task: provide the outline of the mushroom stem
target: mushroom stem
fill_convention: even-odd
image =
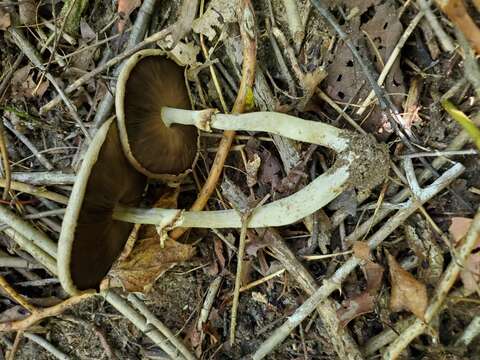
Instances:
[[[292,195],[255,209],[248,224],[248,228],[273,227],[287,225],[298,221],[321,208],[337,197],[347,186],[349,175],[349,165],[344,165],[334,170],[329,171],[316,179],[300,191]],[[164,209],[160,208],[144,209],[119,206],[114,209],[113,218],[117,220],[136,223],[162,225],[175,227],[204,228],[240,228],[242,224],[240,213],[235,210],[203,211],[184,211],[176,209]]]
[[[316,122],[302,119],[286,114],[275,112],[255,112],[243,114],[220,114],[214,109],[208,109],[195,111],[163,107],[161,112],[163,121],[168,127],[174,123],[189,125],[193,125],[201,130],[209,132],[214,128],[221,130],[232,130],[255,131],[267,132],[284,136],[299,141],[313,143],[330,148],[338,152],[346,150],[348,145],[348,132],[320,122]]]
[[[162,111],[162,119],[169,126],[174,123],[179,123],[187,125],[194,125],[203,130],[209,131],[213,128],[224,130],[264,131],[288,137],[295,140],[321,145],[335,150],[339,155],[336,163],[327,171],[301,190],[292,195],[255,209],[250,219],[248,227],[253,228],[284,226],[298,221],[323,207],[335,198],[348,187],[356,184],[352,183],[352,174],[356,172],[356,160],[361,159],[366,161],[375,162],[374,157],[367,159],[361,153],[365,151],[357,140],[359,136],[323,123],[300,119],[293,116],[271,112],[260,112],[236,115],[228,115],[216,113],[213,109],[194,111],[175,109],[164,107]],[[236,210],[204,211],[193,212],[174,209],[142,209],[119,206],[114,209],[113,218],[122,221],[146,224],[156,224],[162,229],[180,227],[219,228],[242,227],[241,215]]]

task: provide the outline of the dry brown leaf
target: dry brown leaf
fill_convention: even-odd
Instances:
[[[7,30],[11,25],[11,18],[9,13],[5,11],[1,6],[0,8],[0,30]]]
[[[127,291],[134,292],[147,292],[156,280],[169,269],[178,263],[189,260],[194,255],[194,248],[190,245],[184,244],[168,239],[165,242],[165,248],[161,247],[158,236],[154,236],[137,241],[137,243],[128,258],[115,264],[108,274],[112,279],[111,285],[115,286],[117,283],[123,286]]]
[[[396,312],[404,310],[408,310],[414,314],[419,318],[423,320],[425,311],[428,305],[427,290],[425,285],[417,280],[408,272],[401,267],[393,256],[387,253],[387,257],[390,271],[391,285],[392,286],[390,302],[390,307],[391,311]]]
[[[49,83],[48,81],[44,81],[37,85],[33,79],[33,74],[30,73],[32,67],[29,65],[27,65],[17,70],[16,70],[12,77],[11,84],[11,93],[14,98],[19,99],[27,98],[42,97],[46,90],[48,89]]]
[[[371,260],[370,251],[370,249],[369,244],[363,241],[355,241],[353,244],[352,249],[355,257],[366,261]]]
[[[460,275],[463,284],[465,288],[468,292],[479,292],[480,270],[480,253],[478,252],[476,253],[472,253],[468,258]]]
[[[365,276],[367,280],[367,287],[365,291],[345,301],[342,305],[343,307],[337,311],[337,315],[340,320],[342,325],[345,326],[352,320],[357,317],[373,311],[375,307],[375,299],[381,285],[384,270],[382,266],[371,261],[367,261],[366,265],[361,268],[365,271]]]
[[[449,228],[449,231],[452,236],[454,241],[456,244],[466,235],[471,224],[472,220],[471,218],[459,217],[454,217],[452,218],[451,219],[451,224]]]
[[[260,156],[256,153],[254,153],[252,159],[247,161],[246,165],[247,181],[247,186],[251,187],[255,185],[257,182],[257,175],[261,164],[261,160]]]
[[[120,17],[117,24],[119,32],[123,32],[130,15],[133,11],[141,5],[141,1],[139,0],[118,0],[118,4],[117,11]]]
[[[470,292],[474,292],[479,290],[480,272],[480,252],[470,254],[460,275],[463,284],[466,290]],[[452,217],[449,231],[453,238],[454,241],[457,246],[466,235],[472,222],[473,219],[461,217]],[[479,237],[475,249],[480,248],[480,239]]]
[[[216,257],[217,261],[219,264],[222,270],[224,269],[226,264],[226,260],[223,254],[223,245],[221,240],[217,238],[215,238],[214,243],[214,250]]]

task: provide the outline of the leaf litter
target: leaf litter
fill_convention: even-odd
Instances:
[[[241,294],[236,344],[229,345],[228,329],[236,262],[235,250],[239,236],[237,229],[191,231],[178,241],[167,240],[163,249],[153,227],[137,227],[122,256],[104,284],[146,294],[143,302],[200,357],[238,357],[251,355],[276,328],[308,299],[315,286],[327,285],[332,276],[352,255],[362,263],[337,286],[343,291],[331,294],[337,327],[332,334],[326,318],[311,316],[269,356],[276,359],[340,357],[338,344],[353,338],[357,351],[390,329],[403,333],[396,321],[403,321],[413,314],[420,319],[453,254],[444,239],[449,232],[458,249],[474,215],[462,205],[449,189],[423,205],[431,220],[425,221],[418,213],[389,235],[380,248],[372,251],[365,241],[392,218],[387,217],[369,228],[369,233],[350,243],[343,241],[374,214],[380,189],[374,189],[369,198],[350,189],[320,212],[299,222],[275,230],[257,229],[247,235],[243,283],[254,286]],[[394,147],[391,160],[403,171],[401,157],[410,152],[400,142],[377,103],[369,104],[361,116],[356,113],[371,89],[363,70],[346,45],[307,1],[296,1],[305,29],[305,39],[297,52],[282,1],[273,0],[271,13],[267,2],[253,2],[257,35],[257,65],[255,86],[247,101],[264,111],[279,110],[304,118],[348,128],[342,110],[367,131]],[[458,85],[449,100],[474,123],[477,107],[475,89],[465,59],[446,51],[428,19],[421,22],[394,63],[383,85],[396,107],[407,114],[403,129],[418,136],[418,152],[444,151],[461,128],[441,109],[439,98]],[[0,95],[0,113],[28,131],[21,132],[54,164],[55,171],[74,174],[72,163],[84,139],[63,105],[41,115],[39,109],[57,95],[56,90],[26,58],[15,64],[20,51],[8,34],[15,18],[10,7],[0,6],[0,80],[12,76]],[[132,26],[143,13],[136,10],[145,2],[124,0],[113,3],[90,3],[79,18],[78,38],[57,37],[49,26],[56,25],[58,35],[63,19],[54,19],[50,3],[39,5],[39,23],[22,30],[41,54],[42,62],[64,90],[77,79],[122,52]],[[190,97],[194,108],[222,107],[219,89],[228,108],[232,108],[241,78],[243,56],[236,1],[206,0],[203,15],[198,8],[191,27],[169,54],[197,75],[189,79]],[[240,132],[222,173],[252,204],[269,194],[274,200],[296,192],[330,167],[336,155],[320,147],[282,141],[265,133]],[[367,60],[374,74],[381,72],[402,34],[418,11],[415,4],[372,0],[329,2],[331,12]],[[165,355],[128,321],[101,300],[94,300],[68,310],[67,314],[92,322],[108,332],[106,340],[119,358],[161,357]],[[465,264],[454,291],[463,290],[459,307],[456,303],[440,314],[439,341],[436,346],[444,355],[453,353],[451,345],[478,312],[479,251],[477,246]],[[100,340],[80,327],[58,317],[45,320],[32,329],[75,358],[102,357]],[[218,137],[202,136],[202,149],[194,173],[174,192],[168,192],[156,206],[187,209],[207,176],[215,155],[203,149],[218,146]],[[62,290],[42,270],[2,268],[2,275],[31,302],[63,299]],[[114,68],[88,79],[82,88],[67,93],[81,119],[91,128],[101,100],[113,91]],[[7,131],[7,149],[15,176],[26,172],[42,174],[46,171],[27,146]],[[479,202],[478,157],[452,156],[451,160],[471,164],[453,188],[474,208]],[[176,23],[182,1],[170,1],[155,5],[147,36]],[[20,214],[51,211],[52,204],[16,190],[10,208]],[[378,212],[403,206],[393,202],[403,180],[391,171],[385,199]],[[2,321],[12,321],[26,316],[14,301],[1,298]],[[62,215],[29,220],[55,239]],[[417,339],[409,354],[418,359],[428,356],[432,343],[428,335]],[[200,331],[197,327],[200,310],[207,306],[207,291],[219,276],[221,281]],[[45,352],[26,339],[15,357],[26,360]],[[219,187],[207,206],[218,211],[227,207],[225,189]],[[31,259],[6,236],[0,238],[2,246],[15,256]],[[434,14],[451,39],[457,42],[457,34],[438,11]],[[68,196],[71,185],[50,183],[41,187]],[[266,18],[284,35],[286,43],[270,37],[266,25]],[[278,57],[283,57],[296,91],[289,93],[291,86]],[[467,358],[479,352],[475,342],[465,349]],[[292,265],[282,276],[268,277],[286,265]],[[417,158],[412,159],[418,174],[426,169]],[[53,39],[45,49],[42,31]],[[324,91],[333,102],[321,100],[318,89]],[[146,206],[154,206],[150,199],[159,198],[148,193]],[[32,22],[32,12],[21,21],[26,25]],[[273,41],[280,45],[280,53],[273,52]],[[17,285],[41,281],[47,285]],[[66,66],[56,62],[66,55]],[[383,276],[388,263],[390,277]],[[206,58],[199,35],[203,36]],[[437,169],[442,175],[447,165]],[[5,335],[12,342],[14,333]],[[151,182],[149,192],[158,185]],[[210,66],[215,70],[215,81]]]

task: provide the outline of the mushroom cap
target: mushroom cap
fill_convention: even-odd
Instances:
[[[116,91],[116,112],[121,141],[125,154],[130,162],[137,170],[151,178],[169,180],[174,179],[192,167],[196,156],[198,132],[194,126],[179,125],[165,126],[161,116],[161,109],[166,106],[183,109],[190,109],[190,102],[183,72],[183,68],[173,61],[165,57],[165,53],[160,50],[147,49],[139,52],[134,55],[127,61],[119,75]]]
[[[66,291],[72,294],[89,289],[98,289],[100,283],[121,252],[131,232],[134,225],[130,223],[122,222],[112,219],[113,210],[117,204],[129,206],[138,206],[146,183],[146,178],[132,167],[125,157],[121,149],[117,126],[112,117],[99,129],[85,154],[66,209],[58,246],[58,259],[57,264],[60,282]]]

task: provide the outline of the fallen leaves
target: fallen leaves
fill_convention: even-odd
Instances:
[[[119,32],[123,32],[125,28],[125,26],[129,19],[130,14],[137,8],[141,5],[141,0],[119,0],[118,2],[117,13],[119,14],[120,18],[118,21],[117,26]]]
[[[165,242],[165,247],[161,247],[158,235],[151,237],[142,239],[138,241],[128,258],[116,264],[109,273],[109,276],[113,278],[111,285],[115,286],[118,283],[128,291],[133,292],[147,292],[155,281],[169,269],[178,263],[189,260],[194,255],[194,248],[190,245],[184,244],[168,239]]]
[[[425,311],[427,307],[428,303],[427,291],[426,286],[417,280],[408,272],[401,267],[393,256],[387,253],[387,257],[389,266],[392,291],[391,289],[390,310],[394,312],[405,310],[409,311],[419,318],[423,320]]]
[[[463,0],[436,0],[436,2],[440,8],[459,29],[465,36],[469,41],[476,52],[480,54],[480,29],[476,25],[474,21],[470,16]]]
[[[32,67],[29,65],[27,65],[15,71],[12,78],[11,83],[11,94],[13,98],[20,99],[27,98],[42,97],[46,90],[48,89],[49,83],[47,80],[43,81],[38,84],[34,81],[33,77],[33,73],[31,73]]]
[[[350,321],[359,316],[373,311],[375,307],[375,300],[382,283],[383,274],[384,270],[382,266],[372,261],[371,258],[370,248],[366,242],[356,241],[353,245],[354,256],[365,261],[365,265],[361,265],[364,272],[367,283],[366,288],[363,292],[348,299],[342,303],[342,308],[336,313],[343,326],[346,326]]]
[[[464,265],[463,263],[464,269],[460,274],[461,280],[467,292],[474,292],[479,290],[480,272],[480,252],[472,252],[468,258]],[[450,234],[451,234],[456,245],[458,245],[466,235],[473,219],[461,217],[452,217],[449,229]],[[480,238],[479,238],[475,249],[480,249]]]
[[[132,292],[148,292],[151,288],[154,282],[168,270],[177,264],[191,259],[195,251],[193,245],[185,244],[167,238],[162,244],[154,225],[144,225],[139,227],[135,227],[127,243],[126,248],[119,259],[114,265],[108,274],[107,279],[101,287],[122,287],[126,290]],[[155,204],[155,207],[170,208],[176,208],[179,188],[173,189],[161,189],[162,194]]]

